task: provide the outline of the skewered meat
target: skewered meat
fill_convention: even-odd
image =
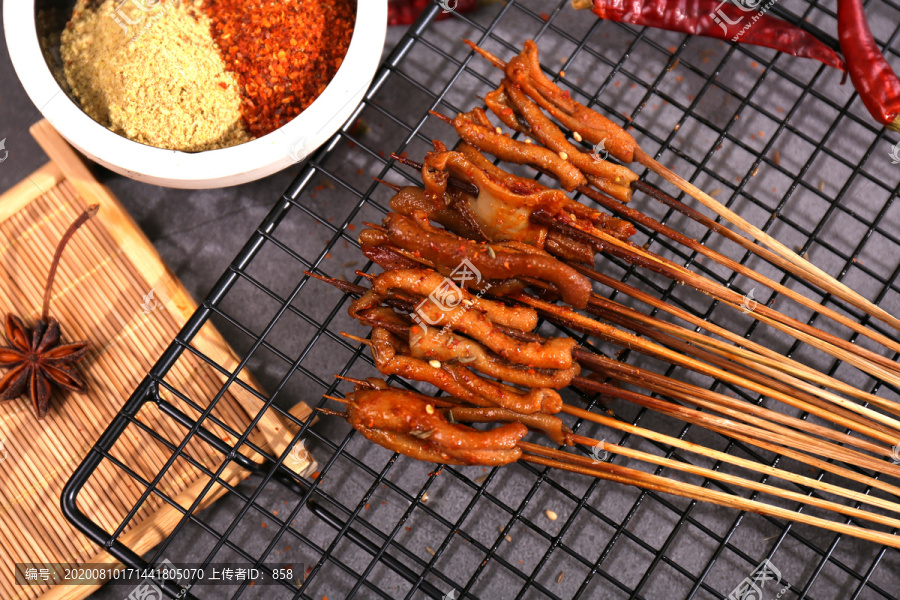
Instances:
[[[583,173],[592,185],[618,199],[626,202],[632,198],[630,183],[639,177],[628,168],[609,162],[597,154],[588,154],[583,152],[576,146],[568,141],[565,135],[519,87],[505,79],[506,96],[515,108],[516,114],[528,122],[533,136],[545,146],[558,154],[563,153],[569,162]]]
[[[509,163],[535,166],[552,172],[565,190],[570,192],[587,183],[585,176],[577,167],[561,157],[558,153],[544,147],[515,140],[498,132],[489,123],[485,124],[476,122],[471,113],[460,113],[452,123],[459,137],[470,144]],[[482,109],[476,109],[473,113],[480,114],[486,122],[487,120]]]
[[[530,39],[524,43],[523,51],[505,65],[501,60],[471,43],[467,43],[496,66],[504,70],[509,80],[519,86],[535,102],[572,132],[577,132],[586,140],[592,144],[603,142],[606,150],[613,156],[626,163],[633,162],[637,144],[633,137],[607,118],[574,100],[569,93],[562,90],[547,78],[541,70],[537,45]]]
[[[560,445],[574,445],[571,439],[572,431],[557,417],[541,413],[528,415],[523,415],[508,409],[500,408],[482,408],[455,407],[442,409],[451,421],[472,422],[486,422],[501,421],[521,423],[530,429],[540,431],[547,435],[551,440]]]
[[[455,397],[480,407],[500,407],[525,415],[537,413],[557,414],[562,407],[562,399],[556,391],[546,388],[533,388],[523,392],[507,385],[480,377],[461,364],[445,362],[436,367],[426,360],[409,356],[410,347],[398,337],[383,328],[375,327],[372,334],[372,351],[377,369],[385,375],[396,375],[411,380],[429,383]]]
[[[476,341],[451,333],[443,333],[433,327],[424,332],[415,328],[411,331],[410,344],[412,356],[443,362],[458,361],[492,377],[517,385],[529,387],[561,389],[567,386],[580,371],[580,366],[574,361],[570,367],[562,369],[544,369],[511,364],[496,357]]]
[[[531,331],[537,324],[537,313],[528,307],[513,307],[472,296],[469,292],[454,285],[451,292],[454,296],[452,305],[446,305],[449,301],[443,296],[432,302],[426,301],[418,304],[415,311],[428,322],[437,325],[445,324],[446,331],[459,331],[480,342],[506,360],[516,364],[539,369],[569,369],[573,366],[572,351],[577,344],[572,338],[553,338],[545,343],[527,342],[511,337],[498,326],[508,327],[522,331]],[[383,298],[390,297],[395,291],[435,299],[435,292],[443,288],[448,281],[435,272],[423,269],[404,269],[385,272],[374,279],[372,289],[351,304],[349,312],[354,318],[369,319],[363,311],[380,307]],[[378,318],[388,318],[384,311],[379,311]]]
[[[421,211],[426,212],[430,220],[436,222],[459,236],[478,241],[503,241],[495,239],[489,239],[485,234],[469,208],[469,202],[473,197],[453,187],[448,187],[445,198],[446,202],[437,206],[426,198],[424,189],[414,186],[402,187],[390,201],[389,205],[392,211],[409,217],[415,211]],[[546,229],[535,225],[536,230],[546,231]],[[535,237],[539,242],[542,234],[538,233]]]
[[[576,271],[545,253],[533,248],[518,246],[514,249],[508,244],[491,246],[459,238],[447,232],[421,226],[411,218],[391,212],[384,221],[388,237],[396,246],[414,252],[432,263],[454,268],[465,260],[475,267],[482,276],[493,279],[503,279],[511,277],[528,277],[553,284],[565,302],[580,308],[586,307],[591,291],[590,282]],[[423,213],[413,213],[419,222],[427,224],[427,215]]]
[[[555,231],[549,231],[530,219],[526,228],[512,232],[506,230],[496,224],[482,222],[475,208],[478,197],[459,187],[470,185],[454,177],[447,177],[450,183],[447,187],[443,203],[436,203],[419,188],[407,187],[398,190],[398,194],[391,200],[391,210],[408,216],[415,210],[424,210],[430,219],[461,236],[478,241],[502,241],[512,239],[526,241],[538,248],[545,248],[552,253],[556,250],[562,251],[561,258],[577,260],[589,264],[593,262],[593,250],[590,246]],[[603,231],[623,241],[635,234],[636,230],[632,224],[567,198],[557,217],[575,225],[584,232],[593,233],[595,229]],[[533,194],[548,189],[534,180],[520,177],[507,172],[492,163],[476,148],[462,141],[457,150],[474,166],[482,170],[493,181],[501,185],[514,194]],[[403,157],[395,156],[399,161],[424,171],[424,165]],[[515,196],[506,196],[505,201],[515,202]],[[553,243],[547,244],[552,239]]]
[[[423,163],[422,174],[426,196],[436,209],[447,204],[445,199],[451,175],[476,186],[479,195],[467,204],[484,234],[491,240],[516,240],[538,244],[542,241],[531,225],[529,217],[534,210],[542,210],[554,215],[570,203],[570,199],[560,190],[541,187],[528,191],[508,188],[508,181],[498,181],[486,171],[477,167],[462,153],[449,151],[439,142],[435,142],[435,151],[427,154]]]
[[[499,302],[478,298],[463,288],[456,287],[451,291],[457,297],[441,302],[442,307],[450,309],[451,313],[446,315],[448,321],[459,320],[459,328],[467,333],[479,325],[469,322],[481,318],[482,313],[492,323],[525,331],[530,331],[538,325],[537,312],[527,307],[517,306],[508,306]],[[404,269],[388,271],[376,277],[372,285],[372,291],[379,296],[386,296],[397,290],[424,297],[430,296],[446,284],[447,280],[437,272],[423,269]],[[479,335],[473,335],[478,339],[484,339]],[[437,309],[437,304],[431,304]]]
[[[509,423],[487,431],[482,431],[459,424],[450,423],[442,413],[435,409],[434,400],[423,395],[401,390],[389,389],[358,389],[347,396],[347,421],[367,438],[393,450],[420,460],[454,464],[504,465],[519,459],[522,451],[515,446],[529,431],[522,423]]]

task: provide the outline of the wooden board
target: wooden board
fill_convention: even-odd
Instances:
[[[68,225],[90,204],[100,204],[99,213],[77,232],[64,253],[55,282],[50,313],[61,322],[64,341],[88,340],[92,348],[80,367],[90,389],[82,395],[54,391],[48,418],[37,422],[26,397],[0,404],[0,474],[0,561],[10,567],[16,562],[115,563],[113,559],[68,524],[61,513],[58,496],[69,476],[194,310],[195,303],[115,197],[93,177],[74,151],[45,120],[33,126],[31,132],[52,160],[0,198],[0,311],[18,315],[30,325],[39,314],[44,283],[57,241]],[[146,488],[126,468],[149,481],[158,474],[172,454],[162,439],[177,447],[188,431],[149,402],[115,445],[113,455],[120,465],[106,459],[79,495],[79,507],[110,533],[122,522]],[[167,374],[160,395],[193,418],[210,405],[225,382],[225,375],[208,363],[204,356],[231,371],[239,362],[218,332],[207,323],[191,343],[198,353],[185,352]],[[190,507],[210,480],[196,465],[215,471],[222,465],[223,455],[199,440],[192,440],[184,450],[197,464],[178,457],[156,487],[184,508]],[[164,539],[181,518],[180,512],[152,493],[125,527],[120,539],[139,554],[147,551]],[[264,405],[248,388],[259,388],[249,375],[239,375],[246,388],[232,382],[210,414],[240,435]],[[14,586],[11,567],[0,571],[0,597],[17,600],[34,598],[75,600],[89,595],[97,586]],[[295,433],[272,408],[264,413],[249,438],[258,446],[279,456]],[[315,469],[315,462],[307,453],[291,452],[285,463],[302,475]],[[230,463],[221,478],[233,484],[248,474]],[[207,427],[230,444],[236,437],[214,422]],[[201,500],[204,507],[225,491],[216,483]],[[301,403],[290,412],[299,418],[309,417],[309,408]],[[256,452],[242,447],[241,452],[255,461],[260,458]]]

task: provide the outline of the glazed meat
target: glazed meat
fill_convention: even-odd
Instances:
[[[410,380],[426,382],[461,400],[480,407],[496,407],[505,408],[520,414],[528,415],[538,413],[557,414],[562,406],[562,399],[556,391],[548,388],[533,388],[522,391],[502,383],[486,379],[469,370],[464,363],[445,362],[436,367],[427,360],[410,356],[410,345],[385,329],[374,327],[372,335],[372,351],[376,366],[382,374],[399,376]],[[415,335],[421,333],[413,330],[410,334]]]
[[[450,333],[442,333],[434,328],[429,328],[426,332],[410,338],[411,354],[416,357],[443,362],[458,361],[491,377],[514,384],[528,387],[561,389],[567,386],[580,371],[579,365],[573,362],[571,367],[563,369],[542,369],[521,365],[513,365],[494,355],[476,341]]]
[[[483,118],[473,118],[472,114],[461,113],[453,120],[453,126],[461,139],[483,151],[495,156],[506,162],[516,164],[531,165],[549,171],[557,178],[564,189],[570,192],[587,183],[585,176],[577,167],[561,157],[558,153],[544,147],[515,140],[498,132],[488,121],[483,112],[476,108],[475,114]]]
[[[420,460],[456,464],[502,465],[518,460],[522,453],[517,444],[529,431],[522,423],[510,423],[485,431],[449,422],[441,412],[435,409],[434,400],[426,396],[403,390],[389,389],[364,389],[355,391],[347,396],[347,421],[367,438],[393,450]]]
[[[493,246],[459,238],[447,232],[419,226],[423,220],[427,227],[427,215],[418,212],[419,222],[397,213],[389,213],[384,222],[389,240],[398,247],[413,252],[432,263],[454,268],[465,260],[476,267],[482,276],[491,279],[526,277],[540,280],[552,284],[566,303],[578,308],[585,308],[591,292],[591,285],[588,279],[544,252],[528,247],[501,245]]]

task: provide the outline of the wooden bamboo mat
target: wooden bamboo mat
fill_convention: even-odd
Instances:
[[[92,348],[80,366],[89,388],[83,396],[54,390],[47,418],[37,422],[27,397],[0,404],[0,461],[0,560],[9,567],[0,571],[0,598],[79,599],[90,594],[96,586],[14,586],[11,566],[19,562],[112,563],[114,559],[68,525],[59,508],[60,491],[73,471],[196,307],[179,281],[165,268],[157,252],[108,189],[95,180],[76,154],[45,120],[32,127],[32,133],[52,160],[0,198],[0,311],[16,313],[30,325],[39,315],[45,280],[55,247],[66,227],[90,204],[100,203],[100,212],[77,232],[64,253],[54,285],[50,314],[61,322],[63,341],[87,340]],[[153,480],[172,454],[153,434],[177,446],[188,431],[148,402],[117,443],[113,457],[144,480]],[[121,524],[145,490],[145,484],[106,459],[79,495],[79,507],[110,533]],[[162,390],[162,396],[192,418],[208,407],[224,384],[224,376],[198,355],[186,351],[165,377],[177,394]],[[222,455],[195,436],[183,451],[195,464],[179,456],[155,488],[187,509],[210,480],[196,465],[216,471],[222,464]],[[182,514],[152,493],[128,522],[121,540],[139,554],[160,543],[178,522]],[[264,405],[256,396],[234,382],[215,405],[211,415],[241,434]],[[284,451],[295,432],[270,408],[250,435],[253,443],[277,455]],[[192,342],[192,347],[230,370],[238,361],[215,329],[207,323]],[[289,467],[303,474],[316,468],[312,457],[291,453]],[[248,474],[229,463],[221,477],[232,485]],[[209,423],[208,428],[229,444],[237,439],[223,428]],[[204,506],[225,492],[217,483],[203,499]],[[310,415],[306,405],[298,405],[291,413],[302,419]],[[260,458],[250,449],[241,449],[251,460]],[[240,379],[250,387],[257,387],[248,375]]]

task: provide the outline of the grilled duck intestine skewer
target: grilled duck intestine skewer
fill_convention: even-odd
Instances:
[[[636,210],[628,207],[601,192],[584,185],[573,188],[602,206],[634,222],[640,223],[744,276],[773,290],[896,352],[900,352],[900,343],[885,336],[815,301],[664,225]],[[461,149],[471,161],[482,150],[505,161],[532,164],[537,170],[558,180],[569,191],[573,191],[559,168],[548,167],[540,161],[529,159],[526,151],[511,152],[507,147],[518,144],[532,151],[548,149],[516,141],[495,131],[481,108],[467,114],[462,113],[453,120],[432,110],[432,114],[453,125],[457,133],[465,142]],[[631,185],[635,185],[653,198],[685,214],[699,223],[757,253],[782,269],[789,269],[789,262],[768,250],[753,246],[750,242],[697,213],[663,192],[639,181],[628,179]],[[559,138],[570,147],[560,129],[540,113],[539,107],[534,105],[531,112],[544,118],[538,123],[529,112],[528,122],[535,126],[527,130],[518,124],[518,131],[540,133],[541,140]],[[560,154],[577,165],[609,164],[571,149]],[[518,115],[505,112],[488,101],[497,115],[505,115],[507,124],[513,126],[519,123]],[[481,122],[477,131],[471,131],[474,118],[469,115],[476,115]],[[589,262],[570,255],[561,258],[589,264]],[[402,157],[402,163],[415,167],[419,164]],[[548,223],[549,230],[561,233],[560,228]],[[551,152],[556,162],[567,162]],[[503,96],[516,96],[511,92],[516,86],[510,86],[510,93]],[[571,227],[571,222],[561,221]],[[617,235],[623,241],[628,238]]]
[[[757,306],[751,311],[745,310],[745,297],[733,290],[695,273],[660,256],[629,243],[599,228],[586,226],[575,217],[568,223],[540,212],[531,212],[529,219],[561,232],[570,238],[621,258],[627,261],[687,284],[758,320],[811,345],[871,375],[900,387],[900,366],[883,356],[765,306]],[[394,209],[408,212],[429,207],[425,200],[417,202],[415,188],[402,188],[390,205]],[[434,154],[430,154],[421,166],[426,185],[435,178],[430,174],[435,163],[428,164]],[[603,275],[583,266],[573,265],[577,270],[594,279],[602,279]],[[894,412],[899,409],[892,403],[876,397],[875,402],[881,407]],[[435,214],[432,210],[428,217],[450,225],[455,224],[443,214]],[[429,191],[426,187],[425,194],[435,198],[444,188]],[[504,198],[505,202],[514,203],[516,196],[509,192]],[[781,289],[780,283],[770,282],[775,289]],[[868,331],[866,327],[856,326],[863,333]],[[419,164],[404,158],[406,164]],[[465,177],[467,173],[459,173],[457,177]],[[825,313],[834,312],[822,307]],[[437,154],[442,155],[450,154],[443,151]],[[448,160],[438,164],[449,164]],[[444,185],[449,178],[444,177]],[[458,190],[459,195],[466,195]]]
[[[326,398],[346,404],[346,414],[325,411],[343,417],[365,437],[387,448],[417,459],[436,463],[496,466],[523,460],[733,507],[802,522],[888,544],[900,545],[900,538],[858,526],[849,526],[820,517],[814,517],[756,500],[751,500],[650,474],[631,468],[589,459],[521,440],[529,429],[518,422],[506,423],[488,431],[477,430],[456,421],[492,422],[493,411],[458,407],[452,398],[436,399],[413,392],[388,387],[382,380],[371,378],[357,383],[356,389],[343,400],[330,396]],[[602,445],[611,452],[635,459],[752,490],[760,493],[894,528],[900,526],[897,519],[714,470],[573,434],[571,438],[578,443],[593,446]],[[712,454],[721,455],[753,470],[763,469],[776,476],[897,513],[900,505],[770,467],[760,465],[669,437],[678,446],[706,456]],[[630,426],[637,433],[641,429]]]
[[[666,407],[664,402],[644,395],[610,386],[583,380],[598,390],[606,389],[611,394],[640,404],[682,420],[699,425],[746,442],[803,462],[809,465],[900,497],[900,489],[883,481],[866,476],[814,457],[806,452],[815,452],[821,449],[814,440],[800,441],[701,412]],[[590,445],[584,439],[572,434],[556,416],[538,413],[526,415],[508,409],[496,408],[504,421],[515,421],[542,432],[560,445],[583,444]],[[561,412],[617,429],[694,451],[693,447],[685,447],[660,434],[625,424],[617,420],[562,404]],[[431,383],[451,393],[454,389],[441,386],[446,379],[435,379],[434,374],[446,367],[428,369],[424,362],[415,372],[385,368],[384,360],[375,363],[384,374],[398,374],[409,380]],[[836,456],[829,456],[829,460],[842,460],[855,466],[879,469],[884,467],[884,463],[873,460],[867,456],[845,450],[835,446],[840,453]],[[723,453],[715,458],[769,474],[752,461],[739,461]],[[344,333],[345,337],[372,347],[374,355],[376,342]],[[491,409],[491,401],[487,397],[477,400],[476,406],[485,409]],[[787,480],[795,480],[796,475],[781,471],[779,476]],[[438,404],[448,399],[444,398],[432,400]]]
[[[542,316],[565,327],[571,328],[710,376],[723,378],[728,382],[770,397],[801,410],[806,411],[883,442],[894,444],[898,437],[897,421],[823,390],[762,366],[757,366],[758,373],[739,364],[729,363],[703,349],[685,345],[676,347],[700,359],[695,360],[578,314],[566,308],[544,302],[536,298],[520,295],[515,298],[537,309]],[[618,363],[604,363],[602,358],[576,348],[572,353],[582,364],[590,368],[607,370]],[[630,328],[671,346],[680,341],[662,333],[657,337],[638,322],[617,321]],[[730,402],[733,410],[745,410],[747,405],[724,396],[716,395],[720,402]],[[655,374],[644,371],[640,378],[648,382]],[[777,421],[785,417],[773,412],[767,417]],[[518,376],[516,383],[528,382],[528,377]],[[621,307],[621,315],[630,315],[628,307]],[[875,452],[887,455],[888,449],[878,448]],[[826,437],[834,434],[828,430]],[[616,322],[614,313],[612,320]]]
[[[480,151],[465,142],[455,151],[450,153],[440,141],[434,141],[434,152],[429,153],[420,169],[425,187],[424,198],[411,197],[401,200],[427,210],[439,222],[445,218],[451,228],[472,239],[525,242],[537,248],[551,250],[556,247],[567,259],[592,264],[594,249],[531,221],[530,216],[537,209],[590,234],[601,230],[618,239],[626,239],[636,232],[632,225],[570,199],[560,190],[548,188],[533,180],[513,175],[492,164]],[[463,181],[469,185],[460,186]]]
[[[722,285],[710,280],[656,254],[638,247],[599,228],[589,230],[574,223],[563,222],[558,217],[544,214],[542,207],[530,213],[529,218],[536,223],[558,231],[581,243],[592,245],[595,251],[603,251],[686,284],[745,313],[744,296]],[[889,359],[798,320],[788,317],[766,306],[758,306],[750,313],[753,317],[766,322],[778,330],[803,340],[841,360],[845,361],[873,376],[900,387],[900,365]],[[846,318],[838,317],[837,321],[864,335],[880,338],[879,342],[885,342],[896,351],[900,351],[899,345]],[[429,191],[430,180],[425,175],[433,166],[428,161],[436,154],[429,154],[422,169],[426,187],[426,194],[437,195],[441,189]],[[763,283],[796,300],[804,297],[773,281]],[[800,302],[816,310],[819,303],[807,300]],[[829,316],[837,316],[836,312],[824,309]],[[439,184],[446,187],[447,182],[444,178]],[[438,156],[445,156],[447,152],[437,152]],[[733,267],[734,260],[725,266]],[[755,279],[767,279],[758,275]],[[796,336],[797,331],[801,332],[801,337]]]
[[[784,356],[771,349],[676,307],[602,273],[578,264],[571,264],[575,270],[609,287],[721,337],[735,345],[730,345],[683,328],[671,329],[671,324],[656,320],[657,325],[669,328],[669,333],[674,333],[693,343],[702,345],[752,368],[762,364],[767,369],[779,370],[817,385],[821,385],[866,402],[885,402],[879,398]],[[424,190],[416,187],[401,187],[382,181],[398,193],[390,202],[391,208],[406,214],[418,209],[430,209],[430,204],[424,197]],[[382,246],[372,246],[384,240],[381,234],[370,238],[367,231],[361,237],[364,252],[377,263],[386,265],[384,257],[378,257],[379,252],[391,257],[406,252],[398,247],[387,253]],[[431,211],[428,216],[457,233],[466,233],[465,226],[460,225],[459,215],[453,211],[454,204],[438,211]],[[590,297],[588,311],[595,312],[597,304],[609,304],[608,300],[592,293]],[[402,265],[412,267],[418,262],[434,267],[441,266],[422,260],[421,253],[414,255]],[[450,177],[450,184],[458,190],[467,189],[470,184]],[[423,164],[395,155],[397,159],[420,170]],[[826,315],[833,311],[820,306],[820,312]],[[890,343],[887,338],[881,339],[874,335],[869,335],[875,340]],[[616,304],[617,311],[631,310]],[[644,218],[643,223],[648,224],[652,219]],[[549,242],[546,247],[553,252]]]
[[[370,258],[382,262],[386,269],[392,264],[383,262],[383,254],[408,250],[405,259],[408,267],[416,262],[435,268],[448,264],[459,264],[462,258],[470,257],[479,265],[479,252],[487,257],[493,245],[485,245],[457,238],[431,228],[423,214],[410,218],[390,212],[382,230],[365,230],[360,236],[363,252]],[[801,380],[797,377],[813,379],[818,383],[830,381],[825,375],[810,376],[807,369],[794,368],[790,360],[782,358],[783,364],[754,360],[754,354],[745,354],[737,360],[745,365],[807,393],[802,396],[791,390],[777,392],[779,396],[772,396],[772,385],[763,388],[749,388],[797,407],[799,399],[804,399],[802,409],[822,413],[828,418],[846,417],[848,411],[863,415],[868,423],[873,420],[887,424],[897,430],[897,422],[893,419]],[[569,323],[589,334],[604,336],[611,341],[622,344],[622,333],[611,327],[603,325],[571,311],[563,315]],[[870,394],[865,399],[896,413],[899,408],[890,401]],[[657,347],[652,347],[657,357],[683,364],[686,358],[676,353],[662,354]],[[560,318],[559,312],[568,310],[547,304],[540,307],[543,315]],[[589,294],[589,300],[596,306],[609,302],[601,297]],[[493,259],[502,266],[505,262],[504,255],[494,251]],[[504,275],[509,276],[522,271],[511,271],[507,265],[502,270]],[[733,376],[734,368],[725,369],[726,378]],[[385,246],[393,242],[399,247],[389,251]],[[695,361],[687,367],[696,370],[699,364]],[[839,388],[846,385],[834,380],[833,386]],[[373,243],[381,249],[376,253],[371,249]],[[865,392],[857,391],[854,397],[859,397]],[[520,279],[534,279],[520,276]],[[646,348],[638,350],[646,353]]]
[[[462,368],[472,366],[478,369],[481,365],[471,360],[471,352],[479,343],[470,339],[466,345],[456,344],[460,336],[444,335],[443,340],[451,342],[450,351],[443,353],[436,366],[429,362],[431,349],[441,347],[441,339],[418,348],[423,336],[407,317],[396,314],[386,307],[374,308],[371,301],[372,292],[353,284],[315,276],[349,293],[366,295],[366,300],[356,302],[350,313],[365,324],[375,328],[372,342],[362,342],[372,346],[376,365],[382,373],[426,382],[477,405],[498,405],[521,412],[558,412],[561,401],[553,390],[542,391],[543,405],[532,403],[527,407],[521,392],[509,388],[509,398],[496,395],[498,386],[470,373]],[[755,431],[759,437],[769,440],[775,439],[812,451],[823,452],[855,465],[865,464],[872,468],[900,475],[900,469],[833,444],[823,444],[821,439],[807,435],[818,436],[887,456],[890,452],[879,445],[764,408],[744,403],[735,399],[580,350],[576,349],[571,352],[582,364],[625,382],[659,392],[700,407],[709,408],[750,425],[749,429],[742,424],[741,431]],[[638,394],[625,398],[672,416],[707,426],[721,424],[718,416],[710,423],[708,414],[660,403],[651,398]],[[561,380],[531,379],[559,389],[569,383],[581,388],[596,389],[591,379],[569,375]],[[383,300],[401,310],[412,311],[416,301],[393,292]],[[518,336],[531,343],[547,342],[542,338],[520,331]],[[528,376],[516,380],[526,386],[536,370],[532,369]],[[419,351],[417,356],[409,356],[411,346]],[[407,346],[399,338],[407,338],[412,342]],[[896,438],[896,431],[893,436],[884,436],[889,440]],[[864,432],[870,433],[863,427],[856,427]],[[791,427],[806,433],[801,435]],[[482,335],[493,335],[482,331]]]
[[[522,52],[507,63],[468,40],[464,40],[472,49],[505,74],[504,85],[507,90],[517,86],[521,91],[575,135],[595,145],[602,142],[610,155],[625,163],[639,162],[712,210],[742,231],[768,247],[785,261],[783,267],[802,279],[839,298],[900,331],[900,320],[817,267],[689,182],[666,167],[642,150],[633,137],[612,121],[576,101],[543,74],[539,62],[537,45],[532,41],[526,41]],[[765,258],[752,244],[745,247]],[[517,117],[512,108],[506,104],[510,116]],[[508,124],[514,124],[507,115]]]
[[[897,511],[895,503],[777,468],[708,448],[704,446],[630,424],[614,417],[595,413],[563,404],[562,409],[565,413],[587,421],[593,422],[630,435],[636,435],[649,440],[787,481],[849,498],[856,501]],[[522,415],[510,410],[479,406],[475,408],[463,407],[461,399],[450,396],[425,400],[436,408],[453,410],[441,411],[450,421],[481,422],[496,420],[507,422],[518,422],[533,430],[547,434],[553,441],[559,443],[556,438],[562,435],[563,443],[559,445],[579,445],[608,450],[612,453],[640,459],[655,464],[664,465],[662,457],[643,453],[607,442],[602,442],[575,434],[566,427],[552,423],[556,418],[549,415]],[[865,485],[870,485],[900,498],[900,489],[887,483],[789,449],[784,447],[785,455]],[[354,383],[357,389],[384,389],[384,381],[373,378],[362,380],[341,376],[335,377]],[[770,442],[765,442],[743,435],[744,440],[764,447],[774,452],[781,453],[782,448]],[[371,341],[344,334],[348,338],[370,345]],[[730,435],[725,426],[717,427],[723,435]],[[325,397],[340,402],[345,401],[329,396]]]

